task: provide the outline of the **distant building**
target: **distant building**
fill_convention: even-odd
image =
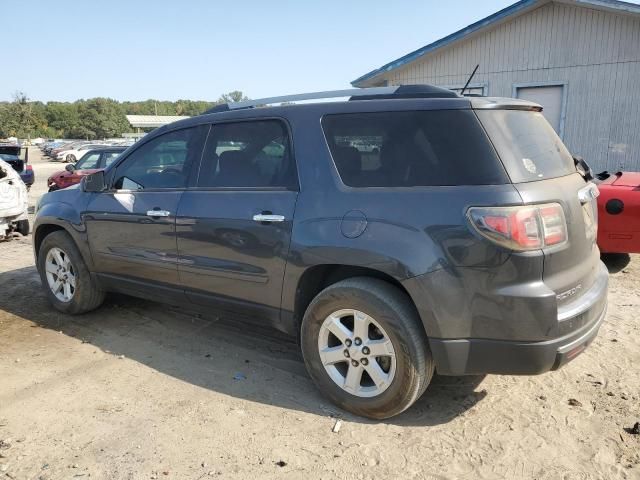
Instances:
[[[516,97],[531,100],[543,105],[545,115],[573,153],[584,157],[596,171],[622,169],[640,171],[640,5],[613,0],[522,0],[457,32],[419,49],[366,74],[351,83],[356,87],[428,83],[460,91],[475,66],[479,63],[479,69],[470,85],[469,93],[493,96]]]
[[[169,116],[147,115],[126,115],[127,120],[131,125],[133,127],[138,129],[147,128],[157,128],[164,125],[188,118],[188,116]]]

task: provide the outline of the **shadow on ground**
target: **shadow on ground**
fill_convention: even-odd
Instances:
[[[630,262],[631,258],[629,254],[623,253],[614,253],[604,254],[601,255],[601,259],[605,264],[610,274],[611,273],[617,273],[623,270]]]
[[[38,275],[33,266],[0,273],[0,284],[5,292],[0,309],[35,323],[40,327],[55,330],[89,343],[108,353],[125,356],[163,373],[192,384],[238,398],[321,415],[338,415],[353,421],[366,423],[370,421],[343,412],[322,397],[307,375],[297,344],[288,337],[271,329],[236,323],[213,316],[207,318],[185,312],[178,308],[120,295],[111,295],[99,310],[80,316],[64,315],[52,309],[42,292]],[[456,377],[436,377],[424,395],[406,412],[385,422],[392,424],[432,426],[449,422],[472,407],[486,396],[486,391],[475,391],[484,376]]]

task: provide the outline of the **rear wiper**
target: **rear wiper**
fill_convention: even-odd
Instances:
[[[592,171],[590,167],[586,161],[580,156],[573,156],[574,164],[577,171],[587,182],[593,180],[594,178]]]

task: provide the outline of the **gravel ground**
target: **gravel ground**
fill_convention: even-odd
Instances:
[[[274,331],[243,328],[222,318],[203,318],[183,313],[177,309],[122,296],[111,296],[100,310],[74,318],[57,313],[46,303],[35,268],[29,236],[0,244],[0,479],[33,479],[96,478],[100,479],[311,478],[495,479],[500,478],[573,479],[640,478],[640,435],[632,433],[633,424],[640,421],[640,256],[611,258],[608,263],[611,273],[608,317],[596,340],[585,353],[559,371],[532,377],[437,377],[422,398],[406,413],[384,422],[369,421],[341,412],[323,399],[306,374],[297,346]],[[45,190],[47,175],[62,166],[40,159],[36,149],[31,156],[37,176],[31,203]],[[343,418],[339,433],[332,432],[337,417]]]

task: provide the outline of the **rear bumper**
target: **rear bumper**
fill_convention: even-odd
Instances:
[[[538,374],[559,368],[581,354],[597,335],[599,329],[606,315],[607,301],[608,274],[605,268],[601,268],[595,283],[581,298],[579,302],[561,310],[558,314],[558,323],[563,325],[562,331],[569,332],[560,337],[549,340],[532,342],[528,341],[477,339],[444,339],[430,338],[429,343],[438,373],[444,375],[494,374],[528,375]]]
[[[534,375],[557,369],[582,353],[596,336],[606,314],[606,307],[595,323],[572,337],[542,342],[519,342],[476,339],[450,340],[430,340],[430,346],[437,368],[437,372],[442,375],[506,374],[513,375]]]

